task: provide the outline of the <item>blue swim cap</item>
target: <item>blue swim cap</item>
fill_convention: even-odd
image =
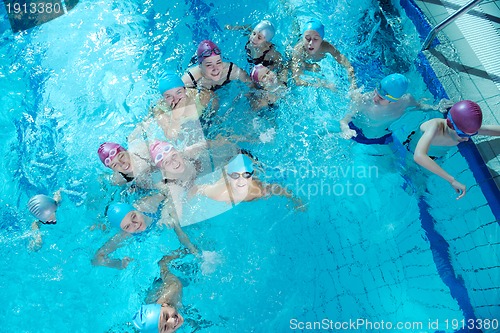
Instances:
[[[324,34],[324,26],[319,20],[312,18],[306,22],[303,29],[302,34],[303,34],[308,30],[313,30],[317,32],[323,40]]]
[[[120,225],[125,216],[130,212],[136,210],[132,205],[125,203],[113,203],[109,205],[109,206],[106,214],[112,226],[120,228]]]
[[[386,76],[380,83],[378,89],[378,93],[385,99],[389,101],[393,101],[394,102],[399,100],[406,92],[408,87],[409,81],[405,76],[401,74],[396,73]]]
[[[184,83],[183,82],[179,77],[179,76],[174,73],[168,72],[170,73],[165,73],[160,77],[159,82],[159,90],[161,94],[168,90],[175,88],[185,87]]]
[[[32,215],[43,222],[45,222],[50,219],[51,216],[56,212],[58,205],[54,199],[49,197],[45,195],[40,194],[36,195],[30,199],[27,205],[29,210]]]
[[[158,331],[159,320],[161,311],[161,304],[148,304],[146,305],[142,305],[138,311],[133,318],[133,322],[134,326],[142,332],[147,333],[153,333],[153,332],[157,333]]]
[[[239,154],[231,160],[227,165],[226,167],[227,169],[227,173],[230,174],[236,172],[253,172],[254,170],[253,166],[253,162],[247,155],[243,154]]]

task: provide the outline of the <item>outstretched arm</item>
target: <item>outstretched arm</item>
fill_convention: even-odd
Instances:
[[[38,221],[34,221],[31,226],[32,233],[34,237],[30,240],[29,247],[30,250],[35,252],[41,249],[43,243],[41,234],[40,229],[38,224],[39,222]]]
[[[112,237],[110,240],[109,240],[97,251],[92,260],[92,264],[95,266],[104,266],[117,269],[125,269],[133,258],[125,257],[122,259],[112,259],[108,256],[119,248],[123,246],[126,239],[131,237],[132,235],[122,232]]]
[[[235,64],[233,64],[232,73],[231,71],[230,79],[233,80],[237,80],[241,81],[250,85],[250,86],[253,85],[252,81],[250,77],[247,73],[247,72],[243,70]]]
[[[296,197],[293,193],[285,188],[284,188],[277,184],[266,184],[265,187],[266,193],[273,195],[283,196],[289,199],[293,202],[295,209],[303,211],[307,208],[306,207],[300,198]]]
[[[484,125],[478,130],[478,134],[482,135],[493,136],[500,136],[500,125]]]
[[[225,29],[227,30],[238,31],[238,30],[240,31],[242,30],[249,33],[250,32],[252,31],[252,26],[250,25],[225,25]]]
[[[181,228],[179,221],[175,208],[172,207],[172,205],[164,205],[161,212],[161,223],[173,228],[177,236],[180,243],[189,250],[192,254],[197,254],[198,252],[197,248],[193,245],[189,238],[184,232]]]
[[[356,80],[354,69],[352,65],[348,59],[335,47],[332,44],[328,43],[326,45],[326,52],[330,53],[336,60],[336,61],[344,67],[345,67],[347,72],[350,84],[350,90],[352,90],[357,89],[357,85]]]
[[[452,107],[454,103],[447,99],[441,99],[439,103],[435,105],[426,103],[426,99],[422,99],[417,102],[411,94],[407,94],[408,102],[407,107],[409,111],[438,111],[444,113]]]
[[[439,123],[435,119],[430,121],[427,125],[424,133],[417,144],[414,155],[414,161],[431,172],[439,176],[449,182],[458,194],[457,200],[462,198],[466,193],[466,187],[449,174],[434,161],[428,156],[428,151],[432,142],[434,138],[439,132]],[[425,130],[422,127],[421,125],[421,130]]]

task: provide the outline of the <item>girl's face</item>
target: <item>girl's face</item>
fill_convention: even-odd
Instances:
[[[218,81],[221,79],[222,75],[223,67],[223,63],[220,55],[214,55],[203,59],[202,63],[200,65],[201,70],[203,77],[214,81]]]
[[[380,95],[377,89],[375,89],[374,94],[373,100],[374,104],[378,105],[385,106],[390,104],[390,101],[387,100]]]
[[[180,174],[184,172],[186,168],[185,161],[176,149],[172,148],[163,159],[161,163],[161,168],[169,174]]]
[[[277,79],[277,75],[272,71],[267,68],[262,69],[264,70],[260,70],[258,77],[258,80],[261,85],[265,87],[266,86],[271,86],[277,84],[278,80]]]
[[[182,325],[184,321],[183,317],[179,314],[175,308],[167,304],[163,304],[161,308],[159,324],[158,331],[161,333],[170,333],[174,332]]]
[[[146,224],[144,219],[144,215],[138,211],[133,211],[129,212],[123,219],[120,224],[120,228],[124,231],[128,233],[139,233],[145,230],[146,228]]]
[[[254,30],[253,30],[249,37],[249,39],[250,43],[254,46],[259,46],[266,42],[266,38],[265,37],[261,32]]]
[[[130,157],[129,153],[125,151],[122,151],[116,155],[108,166],[114,171],[126,174],[131,174],[133,173],[133,169],[131,164]]]
[[[165,100],[172,109],[176,109],[175,108],[180,101],[186,98],[186,89],[183,87],[177,87],[168,90],[163,93],[163,96]]]
[[[310,55],[317,53],[320,48],[321,44],[323,40],[318,33],[314,30],[306,30],[303,35],[303,39],[306,50]]]
[[[245,195],[248,193],[250,184],[253,178],[253,171],[252,173],[248,172],[234,172],[230,174],[228,174],[228,176],[230,185],[233,192],[234,193],[242,194]]]

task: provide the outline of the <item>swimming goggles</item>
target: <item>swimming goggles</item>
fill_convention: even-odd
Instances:
[[[385,97],[387,97],[392,100],[395,101],[399,100],[400,98],[395,97],[389,94],[386,90],[382,88],[380,82],[377,86],[376,91],[377,94],[381,97],[385,99],[388,99]]]
[[[220,55],[221,53],[220,49],[217,47],[213,48],[212,50],[212,48],[204,50],[198,57],[199,59],[204,58],[206,58],[212,56],[212,53],[216,55]]]
[[[455,123],[454,122],[450,113],[448,113],[447,118],[448,121],[449,119],[448,126],[450,122],[451,123],[458,136],[462,138],[469,138],[473,136],[478,134],[477,130],[476,132],[472,134],[468,134],[459,129]]]
[[[117,154],[119,152],[118,149],[119,148],[114,148],[109,151],[108,156],[104,161],[105,166],[109,166],[111,163],[113,159]]]
[[[58,222],[55,220],[51,220],[45,221],[39,220],[40,223],[48,225],[52,224],[56,224]]]
[[[165,145],[161,151],[156,154],[154,163],[157,164],[162,161],[167,154],[172,150],[173,146],[169,144],[170,145]]]
[[[240,178],[240,176],[244,178],[244,179],[248,179],[252,177],[254,173],[253,171],[251,172],[246,172],[240,173],[234,172],[229,174],[229,177],[236,180]]]

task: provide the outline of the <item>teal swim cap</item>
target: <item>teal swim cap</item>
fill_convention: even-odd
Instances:
[[[133,323],[136,328],[145,333],[149,333],[158,332],[158,328],[161,310],[161,304],[148,304],[146,305],[142,305],[133,318]]]
[[[227,173],[230,174],[236,172],[253,172],[254,170],[253,166],[253,162],[247,155],[243,154],[239,154],[231,160],[227,165],[226,167],[227,169]]]
[[[183,82],[179,77],[179,76],[173,73],[165,73],[160,77],[159,82],[159,87],[158,87],[161,94],[162,94],[166,91],[174,88],[178,88],[185,87],[184,83]]]
[[[379,94],[385,99],[389,101],[394,101],[392,102],[398,101],[406,92],[408,87],[409,81],[404,75],[397,73],[386,76],[382,81],[381,81],[377,89]]]
[[[120,225],[125,216],[130,212],[136,210],[132,205],[125,203],[114,203],[110,204],[107,210],[106,215],[107,215],[111,225],[115,227],[120,228]]]
[[[308,30],[313,30],[317,32],[323,40],[324,34],[324,26],[319,20],[312,18],[313,19],[309,19],[305,24],[302,33],[303,34]]]

